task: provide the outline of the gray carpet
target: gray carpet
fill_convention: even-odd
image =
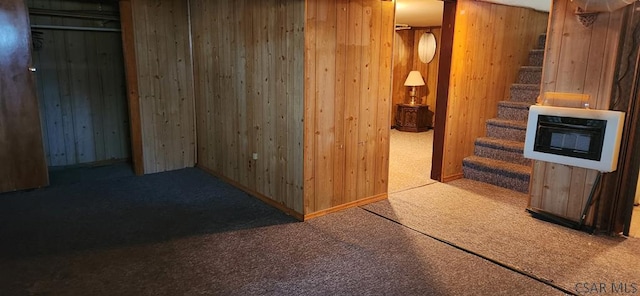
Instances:
[[[548,280],[570,291],[576,291],[576,285],[583,283],[605,283],[611,293],[611,283],[627,283],[631,292],[631,283],[640,290],[640,239],[632,238],[627,239],[592,235],[535,219],[525,212],[527,195],[484,183],[465,179],[461,179],[446,184],[438,183],[415,189],[392,194],[387,200],[368,205],[363,208],[433,237],[437,238],[542,279]]]
[[[129,177],[134,176],[134,172],[130,164],[125,160],[115,160],[115,161],[92,164],[85,164],[73,166],[63,166],[49,167],[49,173],[50,185],[55,186],[67,185],[91,181],[104,180],[116,178]]]
[[[0,289],[2,295],[563,295],[560,291],[548,285],[446,244],[360,208],[351,209],[305,222],[299,222],[197,169],[187,169],[161,174],[119,177],[65,184],[28,192],[0,194]]]
[[[189,169],[168,173],[147,175],[140,177],[131,175],[122,177],[119,173],[123,166],[104,167],[101,174],[92,172],[93,168],[75,169],[58,176],[59,183],[52,182],[51,187],[25,192],[0,194],[0,258],[32,257],[90,250],[116,248],[122,246],[151,243],[206,233],[229,231],[295,222],[296,220],[270,207],[265,207],[262,202],[197,169]],[[72,182],[70,176],[87,176],[93,174],[95,179],[85,179],[81,182]]]

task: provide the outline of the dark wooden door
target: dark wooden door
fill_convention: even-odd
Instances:
[[[38,104],[34,87],[34,73],[30,71],[31,61],[31,39],[28,15],[24,0],[0,0],[0,192],[40,187],[48,185],[48,174],[42,139]]]

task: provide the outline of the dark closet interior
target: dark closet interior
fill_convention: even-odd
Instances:
[[[129,124],[119,15],[117,2],[28,0],[28,4],[33,44],[33,64],[36,69],[36,88],[39,104],[43,138],[47,163],[50,168],[109,163],[128,160],[130,156],[130,147]]]

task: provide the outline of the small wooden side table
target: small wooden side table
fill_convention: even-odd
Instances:
[[[397,104],[397,109],[395,121],[395,126],[397,130],[411,132],[421,132],[426,131],[430,128],[431,122],[431,115],[429,112],[428,105],[420,104]]]

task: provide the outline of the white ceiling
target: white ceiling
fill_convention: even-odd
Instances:
[[[439,0],[396,0],[396,24],[403,24],[415,27],[422,27],[441,26],[442,22],[443,6],[443,2]],[[531,8],[542,11],[549,11],[551,0],[475,0],[514,6],[525,7]]]
[[[443,2],[436,0],[396,0],[396,24],[403,24],[415,27],[430,27],[441,26],[442,22],[443,8]]]

